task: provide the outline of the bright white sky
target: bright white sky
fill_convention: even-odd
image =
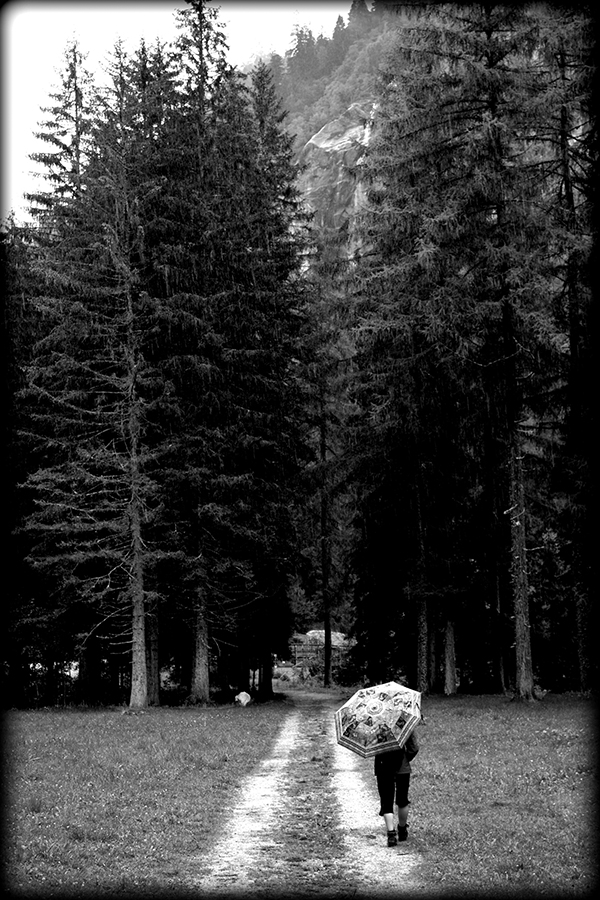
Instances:
[[[2,179],[0,219],[13,209],[19,221],[25,218],[23,193],[32,189],[31,171],[35,168],[27,154],[40,150],[39,143],[33,136],[41,116],[40,109],[47,104],[49,92],[56,86],[65,45],[75,34],[83,51],[88,53],[86,64],[92,70],[99,69],[119,37],[133,51],[143,36],[150,43],[156,38],[166,41],[176,36],[174,9],[186,7],[185,0],[73,0],[59,2],[33,0],[10,0],[1,6],[2,62]],[[274,50],[282,55],[289,49],[294,25],[309,25],[315,37],[322,32],[330,38],[340,14],[346,23],[351,1],[295,0],[218,0],[213,5],[219,8],[218,20],[223,24],[230,50],[229,59],[233,64],[242,65],[258,53]]]

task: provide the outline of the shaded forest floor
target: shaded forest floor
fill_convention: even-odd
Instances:
[[[408,843],[392,849],[386,847],[384,824],[380,818],[372,763],[336,745],[333,712],[352,691],[296,689],[270,704],[242,709],[154,710],[134,718],[114,711],[9,713],[14,782],[10,807],[8,886],[14,896],[146,896],[155,893],[186,896],[340,896],[490,894],[581,896],[591,891],[595,874],[594,820],[596,809],[592,702],[578,697],[550,697],[536,704],[514,704],[501,697],[424,698],[425,725],[416,730],[421,749],[413,765]],[[86,756],[87,791],[76,762],[59,798],[42,790],[44,780],[60,779],[61,760],[71,752]],[[81,743],[84,732],[95,736],[87,750]],[[135,792],[126,798],[124,789],[133,782]]]

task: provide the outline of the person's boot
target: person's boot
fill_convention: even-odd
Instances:
[[[399,842],[406,841],[407,839],[407,832],[408,830],[407,825],[402,826],[398,824],[397,830],[398,834],[398,838],[397,838]]]
[[[395,829],[387,832],[387,846],[392,847],[397,846],[397,838]]]

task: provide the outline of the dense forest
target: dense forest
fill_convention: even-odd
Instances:
[[[593,647],[596,556],[592,538],[597,320],[593,272],[597,135],[593,16],[586,5],[353,2],[329,38],[297,25],[285,55],[272,54],[244,72],[230,65],[216,5],[192,0],[177,14],[179,38],[126,52],[121,41],[114,46],[101,87],[87,70],[84,50],[73,40],[65,47],[61,82],[51,93],[39,127],[44,184],[28,197],[32,223],[3,222],[4,311],[6,619],[2,690],[6,705],[207,703],[253,687],[259,700],[273,697],[272,662],[287,658],[292,633],[320,627],[325,635],[324,684],[403,679],[422,692],[508,692],[528,701],[543,691],[591,691],[598,672]],[[371,106],[370,138],[358,173],[366,198],[353,226],[357,251],[348,253],[347,234],[317,227],[299,193],[300,151],[311,136],[355,101]],[[342,667],[332,667],[331,630],[347,633],[352,649]]]

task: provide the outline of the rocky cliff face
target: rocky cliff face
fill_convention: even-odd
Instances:
[[[373,104],[370,100],[362,103],[355,103],[342,115],[326,125],[306,143],[298,160],[304,169],[299,179],[299,187],[307,207],[313,214],[313,222],[317,228],[336,232],[342,240],[339,251],[350,258],[358,247],[354,226],[364,198],[364,187],[361,182],[360,169],[371,131]]]

